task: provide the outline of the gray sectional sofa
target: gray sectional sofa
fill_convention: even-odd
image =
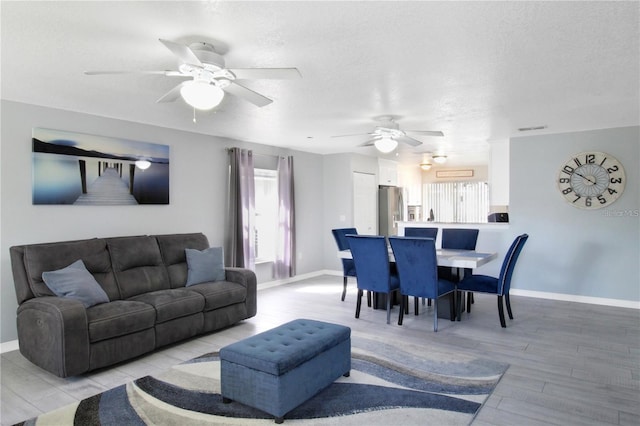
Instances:
[[[224,328],[256,314],[256,276],[252,271],[240,268],[224,268],[224,280],[200,283],[184,287],[189,273],[185,249],[204,250],[210,248],[206,236],[200,233],[104,238],[16,246],[9,248],[18,303],[17,324],[20,352],[33,363],[60,377],[74,376],[136,357],[161,347],[201,334]],[[86,269],[106,294],[109,301],[88,307],[81,301],[73,298],[56,296],[43,280],[43,273],[63,269],[81,259]]]

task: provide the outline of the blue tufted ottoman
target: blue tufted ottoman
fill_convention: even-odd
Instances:
[[[342,375],[349,376],[351,364],[351,344],[349,327],[306,319],[298,319],[227,346],[220,350],[221,371],[221,394],[225,403],[236,401],[261,410],[273,415],[276,423],[282,423],[285,414],[304,402],[332,383]]]

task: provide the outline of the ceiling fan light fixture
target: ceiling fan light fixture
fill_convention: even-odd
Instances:
[[[185,102],[194,108],[201,110],[209,110],[219,105],[224,97],[224,91],[220,88],[206,81],[193,80],[184,83],[180,90],[180,93]]]
[[[431,169],[432,165],[433,164],[427,163],[421,163],[420,166],[421,169],[425,171],[427,171]]]
[[[444,155],[434,155],[432,158],[435,163],[442,164],[446,162],[447,161],[447,157]]]
[[[380,152],[385,153],[389,153],[393,151],[398,146],[398,142],[392,138],[384,137],[383,138],[376,140],[374,144],[375,146]]]

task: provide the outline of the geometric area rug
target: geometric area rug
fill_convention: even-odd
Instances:
[[[468,356],[463,353],[427,351],[403,344],[401,349],[366,335],[358,335],[352,332],[352,369],[349,377],[342,377],[306,402],[285,415],[285,424],[298,425],[468,425],[491,393],[508,367],[507,364]],[[160,374],[141,378],[19,424],[24,425],[86,426],[95,425],[121,426],[126,425],[274,425],[273,417],[261,411],[235,402],[223,405],[220,393],[220,363],[218,353],[212,352],[180,364]]]

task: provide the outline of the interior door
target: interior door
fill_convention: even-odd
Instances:
[[[366,173],[357,172],[353,172],[353,200],[354,226],[358,231],[359,234],[372,235],[378,234],[377,223],[378,225],[377,210],[377,188],[375,175]]]

